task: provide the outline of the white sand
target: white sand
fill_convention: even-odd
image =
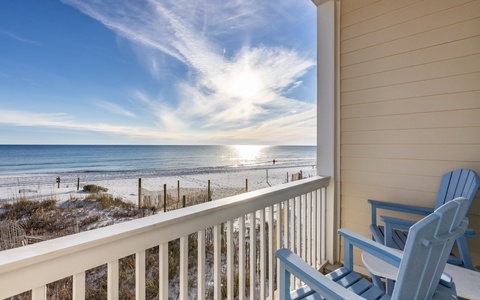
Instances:
[[[147,178],[142,178],[142,188],[153,191],[162,191],[165,183],[167,186],[167,191],[176,193],[178,181],[180,181],[180,189],[207,189],[209,179],[215,199],[228,196],[235,190],[245,189],[246,185],[246,179],[248,179],[248,190],[251,191],[280,184],[287,182],[287,173],[290,181],[293,174],[302,171],[303,177],[310,177],[316,174],[316,170],[313,166],[307,167],[290,167],[286,168],[272,166],[267,169],[246,170],[216,173],[209,173],[163,177]],[[20,183],[14,186],[0,187],[0,201],[13,201],[21,198],[34,199],[54,199],[58,201],[63,201],[71,199],[83,199],[87,194],[82,190],[82,186],[77,192],[77,182],[61,182],[59,189],[56,183],[31,185],[26,186]],[[108,188],[108,193],[114,197],[118,197],[126,201],[137,203],[138,199],[138,178],[130,178],[132,179],[101,180],[85,182],[81,182],[80,185],[93,184]],[[24,175],[15,175],[16,177],[20,178]],[[0,176],[0,182],[3,180]]]

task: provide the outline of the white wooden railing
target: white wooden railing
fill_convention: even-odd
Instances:
[[[312,265],[317,267],[325,261],[325,196],[329,178],[317,177],[310,178],[264,189],[123,223],[18,248],[0,252],[0,300],[30,290],[33,299],[46,299],[48,283],[72,276],[73,299],[84,299],[86,288],[86,271],[107,263],[107,299],[119,299],[119,260],[135,253],[135,299],[146,299],[146,250],[158,246],[159,299],[168,299],[169,292],[168,261],[168,241],[180,240],[180,258],[178,291],[179,299],[209,298],[207,288],[213,287],[213,299],[265,299],[275,293],[278,274],[274,252],[281,247],[290,248]],[[189,237],[192,233],[197,235],[198,262],[195,291],[189,285],[188,250]],[[213,280],[207,280],[208,267],[206,255],[206,232],[213,232]],[[222,277],[227,286],[222,296]],[[234,285],[240,287],[234,291]]]

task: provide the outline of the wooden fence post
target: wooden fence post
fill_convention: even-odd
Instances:
[[[212,200],[211,197],[211,191],[210,184],[210,180],[208,180],[208,184],[207,197],[207,201],[211,201]]]
[[[177,195],[178,193],[177,197],[179,203],[180,201],[180,180],[178,180],[177,183]]]
[[[166,184],[164,184],[164,212],[168,211],[167,210],[167,191]]]
[[[76,215],[74,218],[74,233],[79,233],[79,228],[78,219]]]
[[[77,192],[79,190],[80,180],[79,176],[77,179]]]
[[[245,181],[245,191],[248,192],[248,178],[246,178]]]
[[[142,186],[141,182],[141,178],[139,178],[138,181],[138,207],[140,208],[142,205],[142,197],[141,184]]]
[[[186,206],[186,195],[183,195],[182,206],[184,209]]]

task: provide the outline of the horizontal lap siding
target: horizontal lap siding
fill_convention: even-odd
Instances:
[[[341,72],[340,131],[342,226],[369,236],[370,209],[366,199],[374,199],[433,207],[442,173],[458,168],[470,168],[480,172],[480,1],[464,0],[342,0],[341,7],[340,68]],[[480,266],[480,198],[478,194],[469,214],[470,223],[479,237],[469,242],[475,265]]]

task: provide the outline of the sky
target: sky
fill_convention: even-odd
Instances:
[[[309,0],[187,0],[0,0],[0,144],[211,144],[316,145],[316,8]]]

